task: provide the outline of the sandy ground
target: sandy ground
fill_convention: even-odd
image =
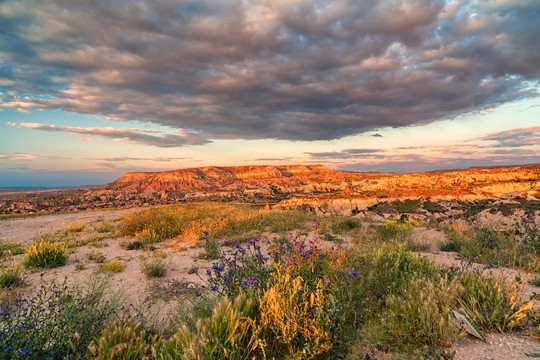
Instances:
[[[108,221],[116,219],[125,214],[140,210],[139,208],[128,208],[130,209],[112,210],[105,210],[82,212],[22,217],[0,219],[0,238],[8,241],[26,246],[32,243],[32,239],[41,235],[49,234],[55,231],[64,229],[68,225],[72,223],[95,223],[101,220]]]
[[[64,230],[70,223],[86,223],[84,230],[74,235],[82,240],[95,239],[84,246],[72,248],[73,252],[65,266],[51,270],[34,272],[27,275],[29,282],[37,286],[42,276],[46,280],[67,278],[67,282],[81,284],[96,276],[102,265],[88,260],[87,254],[93,251],[103,253],[107,261],[118,260],[125,264],[125,271],[111,275],[111,286],[125,293],[131,303],[136,305],[143,303],[148,295],[153,296],[148,290],[157,283],[163,286],[176,282],[186,285],[191,283],[195,286],[201,286],[201,281],[194,275],[188,275],[189,270],[194,267],[209,268],[209,262],[198,258],[202,248],[187,248],[176,247],[174,243],[161,243],[156,246],[166,253],[168,265],[165,277],[158,280],[148,280],[141,271],[141,251],[128,251],[121,244],[134,239],[117,237],[112,233],[97,233],[95,227],[105,223],[115,224],[120,216],[139,209],[123,209],[49,215],[22,218],[0,219],[0,239],[26,246],[37,236]],[[469,336],[455,346],[456,360],[478,360],[499,359],[520,360],[540,358],[540,343],[529,336],[529,332],[524,331],[507,334],[486,333],[487,343]],[[430,249],[422,255],[432,257],[438,264],[447,266],[460,265],[461,261],[456,254],[439,252],[436,244],[444,238],[444,234],[432,229],[415,229],[414,240],[425,245]],[[526,275],[512,269],[489,269],[510,279],[514,279],[516,275]],[[535,292],[540,292],[539,288],[528,285],[523,296],[525,300]],[[165,316],[169,309],[164,307],[161,315]],[[77,270],[81,265],[85,268]]]

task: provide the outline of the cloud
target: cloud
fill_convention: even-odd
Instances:
[[[333,139],[386,127],[399,127],[425,123],[470,112],[492,109],[507,102],[536,96],[540,71],[540,24],[537,20],[540,7],[537,0],[507,1],[384,0],[380,1],[337,0],[331,1],[202,0],[198,1],[53,1],[22,0],[0,3],[0,60],[1,107],[28,111],[32,109],[62,109],[69,112],[104,115],[117,120],[138,120],[164,125],[197,135],[144,136],[129,131],[126,140],[165,147],[189,143],[201,144],[207,139],[279,139],[302,140]],[[102,135],[98,135],[121,140],[122,134]]]
[[[279,158],[259,158],[251,160],[245,160],[245,162],[257,161],[267,161],[274,162],[278,161],[281,162],[285,162],[295,159],[292,157],[281,157]]]
[[[455,142],[438,145],[400,146],[382,149],[347,149],[329,152],[307,152],[311,162],[320,162],[322,158],[330,166],[348,171],[404,172],[417,172],[450,169],[457,169],[475,166],[498,166],[516,164],[531,164],[540,162],[540,126],[512,129],[494,133],[483,137],[461,142]]]
[[[540,125],[535,127],[519,128],[490,134],[484,137],[480,138],[480,140],[487,140],[496,141],[498,144],[498,146],[519,147],[530,146],[540,146]]]
[[[346,149],[342,152],[349,154],[369,154],[376,153],[381,151],[381,149]]]
[[[315,159],[346,159],[362,157],[379,157],[383,156],[379,153],[384,153],[385,151],[381,149],[345,149],[340,151],[326,152],[306,152],[306,154]]]
[[[12,152],[6,155],[0,155],[0,162],[1,160],[12,161],[27,161],[47,159],[66,159],[66,157],[59,156],[55,155],[42,154],[36,153],[26,153]]]
[[[93,160],[97,160],[105,162],[114,162],[137,161],[147,161],[168,162],[182,160],[190,160],[193,158],[175,157],[154,157],[150,158],[136,157],[103,157],[99,158],[87,158]]]
[[[153,130],[127,129],[119,129],[110,127],[100,128],[88,127],[88,128],[65,126],[60,126],[37,123],[27,123],[23,122],[19,123],[7,122],[8,125],[19,128],[24,128],[52,132],[69,132],[92,136],[109,138],[115,141],[129,143],[150,145],[163,148],[178,147],[186,145],[198,145],[210,142],[199,135],[179,130],[175,134],[153,135],[147,134],[157,132]]]

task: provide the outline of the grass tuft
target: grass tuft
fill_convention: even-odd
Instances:
[[[27,249],[23,261],[24,266],[28,268],[52,268],[62,266],[67,262],[68,257],[67,250],[67,246],[65,243],[53,242],[41,239],[31,245]]]

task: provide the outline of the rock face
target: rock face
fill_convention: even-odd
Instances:
[[[174,190],[192,191],[199,189],[252,189],[262,187],[293,187],[306,184],[310,182],[331,181],[334,172],[321,165],[306,166],[302,165],[289,165],[285,166],[251,166],[229,167],[211,167],[193,168],[161,172],[144,172],[129,173],[104,187],[104,190],[138,193]]]
[[[220,201],[239,201],[263,204],[267,201],[279,208],[303,208],[328,213],[358,211],[383,200],[423,198],[435,201],[452,200],[467,201],[526,199],[540,203],[540,163],[536,165],[403,174],[355,173],[333,171],[322,165],[295,165],[273,166],[268,165],[225,167],[210,167],[192,168],[160,172],[138,172],[128,173],[110,184],[100,187],[34,192],[22,192],[0,193],[0,213],[22,213],[42,211],[60,211],[129,206],[143,206],[205,200]]]
[[[300,194],[339,194],[346,197],[365,197],[363,198],[420,196],[429,197],[442,197],[475,199],[523,196],[534,196],[540,189],[540,164],[537,165],[424,173],[400,174],[385,174],[351,173],[333,171],[322,165],[249,166],[227,167],[211,167],[193,168],[160,172],[144,172],[128,173],[117,180],[96,191],[99,195],[115,193],[150,194],[172,191],[207,193],[215,190],[222,193],[245,191],[260,192],[267,195],[279,193]]]

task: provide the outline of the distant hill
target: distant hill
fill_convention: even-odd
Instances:
[[[461,201],[472,201],[488,199],[507,199],[540,201],[540,164],[524,166],[488,168],[401,174],[381,173],[356,173],[331,170],[322,165],[286,165],[280,166],[264,165],[221,167],[214,166],[157,172],[131,172],[104,186],[51,190],[43,188],[36,190],[0,191],[0,213],[15,213],[45,211],[63,211],[130,206],[144,206],[195,201],[234,201],[254,203],[269,202],[276,204],[313,208],[328,201],[342,199],[347,206],[369,200],[408,198],[441,199],[457,199]]]
[[[279,193],[302,194],[340,193],[349,196],[366,196],[370,197],[387,196],[453,196],[458,197],[469,196],[481,198],[496,197],[506,194],[528,191],[536,192],[540,175],[540,164],[526,166],[477,168],[459,170],[401,174],[377,173],[356,173],[331,170],[322,165],[290,165],[278,166],[264,165],[225,167],[201,167],[158,172],[138,172],[128,173],[110,184],[95,190],[99,195],[128,193],[135,194],[151,194],[160,192],[191,193],[229,197],[231,193],[238,194],[248,192],[271,196]]]

